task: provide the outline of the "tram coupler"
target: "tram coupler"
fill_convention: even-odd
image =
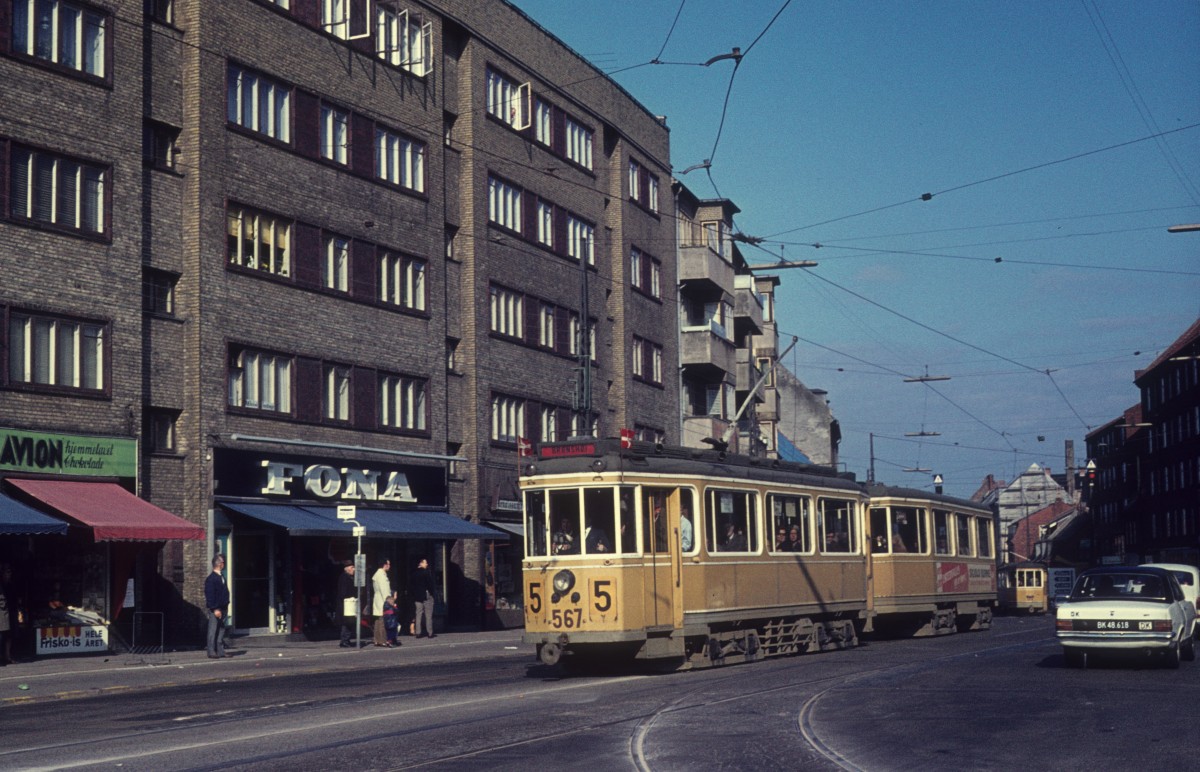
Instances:
[[[554,641],[549,641],[538,645],[537,651],[539,659],[547,666],[552,666],[558,663],[564,650],[568,644],[569,640],[566,634],[562,634]]]

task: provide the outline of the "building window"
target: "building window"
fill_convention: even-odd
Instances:
[[[552,147],[553,143],[553,131],[552,114],[553,110],[550,104],[538,99],[536,101],[534,117],[535,137],[538,142],[548,147]]]
[[[426,289],[425,285],[426,267],[425,261],[411,257],[393,254],[383,254],[380,263],[381,268],[380,301],[411,310],[422,311],[426,310]]]
[[[554,244],[553,234],[554,228],[554,209],[553,205],[540,199],[537,204],[537,232],[536,236],[539,243],[549,248],[553,248]]]
[[[543,406],[540,411],[540,441],[545,442],[554,442],[559,439],[558,430],[558,409],[552,406]]]
[[[658,178],[649,172],[646,168],[636,161],[630,160],[628,170],[628,194],[630,199],[653,213],[658,211]]]
[[[12,49],[17,52],[73,70],[102,78],[106,76],[106,40],[110,16],[100,11],[81,4],[59,0],[14,0],[12,8]]]
[[[524,299],[522,295],[503,288],[493,286],[490,290],[490,328],[492,332],[514,338],[523,339],[524,335]]]
[[[175,313],[175,286],[178,276],[162,271],[146,268],[143,275],[143,311],[153,315],[174,317]]]
[[[233,349],[229,365],[229,405],[233,407],[259,410],[284,414],[292,414],[292,373],[293,363],[291,357],[250,349]]]
[[[252,71],[230,64],[228,70],[227,115],[229,122],[283,142],[291,142],[290,123],[290,88]]]
[[[507,125],[517,130],[524,130],[531,125],[530,87],[528,83],[520,85],[490,69],[487,73],[487,112]]]
[[[569,257],[578,260],[584,257],[588,265],[595,265],[594,252],[594,227],[572,215],[567,217],[567,234],[568,238],[567,251]]]
[[[656,260],[652,259],[650,263],[650,281],[649,294],[655,298],[661,298],[661,264]]]
[[[495,177],[489,177],[489,221],[515,232],[521,233],[522,213],[522,191],[514,186]]]
[[[584,127],[568,117],[565,121],[565,132],[566,158],[587,169],[592,169],[592,155],[593,133]]]
[[[230,206],[227,216],[227,247],[230,264],[248,269],[257,270],[283,277],[291,277],[290,246],[291,222],[274,216],[241,207]]]
[[[380,378],[380,418],[382,426],[397,429],[412,431],[427,431],[427,385],[426,380],[408,377],[387,375]]]
[[[640,250],[635,247],[631,249],[630,275],[632,287],[636,289],[643,289],[644,278],[643,277],[643,269],[642,254]]]
[[[349,37],[350,19],[350,8],[351,0],[320,0],[320,22],[323,29],[338,38],[345,39]]]
[[[376,53],[379,58],[390,64],[398,66],[417,76],[424,76],[433,70],[432,44],[432,22],[422,22],[421,18],[410,14],[407,10],[398,10],[383,4],[376,4]]]
[[[174,0],[146,0],[146,14],[155,20],[165,24],[174,25]]]
[[[663,369],[663,351],[662,346],[634,335],[632,342],[632,356],[631,365],[634,378],[658,385],[662,385]]]
[[[323,410],[324,418],[331,421],[345,422],[350,420],[350,410],[351,376],[349,367],[338,365],[324,365],[324,384]]]
[[[105,325],[15,312],[10,315],[8,331],[8,379],[10,384],[25,384],[93,391],[105,389]]]
[[[641,339],[635,336],[632,341],[632,373],[635,378],[643,378],[645,369],[645,342]]]
[[[143,139],[143,157],[145,162],[157,169],[169,171],[173,171],[176,166],[176,157],[178,153],[177,140],[180,132],[178,128],[154,121],[147,121],[144,126]]]
[[[13,219],[22,219],[88,234],[104,234],[108,195],[107,188],[108,172],[106,168],[50,153],[13,145],[11,153],[10,176],[10,212]]]
[[[425,148],[423,144],[402,135],[383,129],[376,129],[376,177],[408,190],[424,192],[424,158]]]
[[[341,292],[349,292],[349,283],[350,243],[348,239],[337,236],[327,236],[325,240],[324,257],[323,284],[325,288]]]
[[[180,411],[167,409],[151,408],[148,412],[147,419],[146,436],[150,453],[171,454],[177,453],[176,425]]]
[[[555,318],[556,310],[554,306],[547,304],[541,304],[539,308],[539,345],[545,348],[554,349],[556,342],[556,335]]]
[[[649,376],[651,381],[656,384],[663,384],[663,352],[662,347],[652,343],[650,352],[651,358],[651,364]]]
[[[515,443],[519,437],[525,436],[525,404],[524,400],[502,395],[493,395],[491,409],[491,440],[498,442]]]
[[[322,105],[320,131],[321,157],[342,165],[348,165],[348,154],[349,142],[348,135],[349,113],[333,106]]]
[[[580,318],[577,313],[571,312],[568,319],[568,353],[572,356],[577,356],[582,343]]]

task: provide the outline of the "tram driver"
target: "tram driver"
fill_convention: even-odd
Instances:
[[[563,517],[560,522],[560,528],[553,534],[552,541],[552,552],[556,555],[579,554],[580,550],[580,545],[579,540],[574,532],[573,526],[569,517]]]

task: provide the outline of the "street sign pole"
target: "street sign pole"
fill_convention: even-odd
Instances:
[[[355,599],[355,649],[362,649],[362,613],[362,589],[365,585],[366,569],[365,556],[362,552],[362,538],[365,534],[365,527],[361,526],[356,519],[356,507],[352,505],[338,505],[336,511],[338,519],[352,524],[352,535],[357,538],[357,544],[354,565],[355,569],[354,584],[356,592]]]

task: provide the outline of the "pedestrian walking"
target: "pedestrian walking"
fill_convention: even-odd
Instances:
[[[222,574],[225,564],[224,556],[218,553],[212,560],[212,571],[206,579],[204,587],[208,624],[206,642],[207,654],[209,658],[222,658],[228,656],[225,650],[225,633],[227,610],[230,598],[229,590]]]
[[[414,599],[414,635],[418,638],[424,637],[435,638],[432,626],[436,586],[433,575],[429,568],[427,559],[423,558],[418,562],[417,568],[412,573],[409,587]]]
[[[393,647],[398,647],[402,645],[398,639],[399,617],[397,606],[397,593],[393,592],[389,597],[385,599],[383,610],[383,617],[387,643]]]
[[[352,561],[346,560],[343,565],[343,572],[338,578],[338,596],[342,605],[342,614],[341,647],[355,647],[354,639],[355,627],[359,622],[357,598],[358,594],[354,579],[355,568]]]
[[[374,645],[378,647],[387,647],[391,646],[387,639],[384,617],[384,606],[387,599],[392,593],[388,572],[390,568],[390,560],[385,558],[380,562],[377,570],[372,578],[372,605]]]

